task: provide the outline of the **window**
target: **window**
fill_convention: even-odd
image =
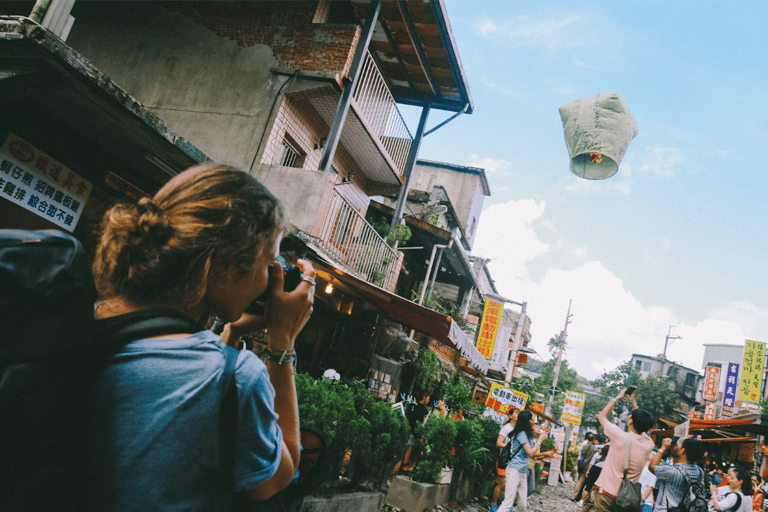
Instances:
[[[651,363],[647,361],[645,362],[643,362],[643,371],[647,371],[646,372],[650,371],[651,367]]]
[[[667,371],[667,376],[669,377],[676,378],[678,373],[678,368],[671,366],[670,366]]]
[[[635,362],[637,370],[640,370],[642,366],[642,361],[638,360]]]
[[[300,167],[301,159],[302,156],[289,141],[284,139],[281,146],[281,150],[276,164],[285,167]]]
[[[695,384],[696,375],[692,373],[687,373],[686,378],[685,386],[689,387],[693,387]]]

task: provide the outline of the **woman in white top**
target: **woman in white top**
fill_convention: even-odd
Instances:
[[[751,496],[753,492],[751,478],[748,472],[742,468],[738,467],[731,467],[727,472],[728,485],[719,488],[711,484],[711,490],[713,498],[709,503],[709,512],[751,512],[752,508],[752,501]]]

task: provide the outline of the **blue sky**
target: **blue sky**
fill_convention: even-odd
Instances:
[[[768,138],[768,2],[656,1],[607,2],[444,0],[475,105],[474,114],[460,117],[425,138],[419,158],[486,168],[492,192],[486,200],[473,253],[493,259],[489,265],[500,293],[514,301],[527,301],[532,324],[533,346],[547,360],[546,341],[563,329],[569,300],[573,299],[566,357],[582,376],[592,379],[630,358],[632,353],[661,354],[670,324],[677,339],[668,350],[668,358],[697,369],[701,367],[704,343],[743,343],[744,339],[768,341],[768,280],[764,266],[768,248],[768,175],[765,155]],[[582,180],[571,173],[558,109],[567,102],[615,90],[631,110],[640,128],[614,177],[598,181]],[[449,116],[435,110],[427,126],[433,126]]]

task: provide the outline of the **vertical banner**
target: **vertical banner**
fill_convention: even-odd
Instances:
[[[571,391],[567,391],[566,394],[564,406],[562,410],[562,421],[575,425],[580,425],[582,420],[582,412],[584,407],[586,395],[584,394]]]
[[[733,416],[737,390],[739,381],[739,363],[728,363],[728,368],[726,376],[725,390],[723,396],[723,403],[721,413],[721,417],[729,417]]]
[[[707,420],[714,420],[715,418],[715,409],[716,407],[714,402],[707,402],[705,410],[705,415],[704,419]]]
[[[746,340],[745,343],[738,398],[741,400],[757,404],[760,400],[760,396],[763,372],[763,366],[765,354],[765,343],[750,340]]]
[[[0,197],[13,203],[47,220],[62,229],[73,232],[92,189],[92,184],[22,139],[10,132],[0,150]]]
[[[705,379],[702,397],[703,399],[712,401],[716,400],[719,382],[720,372],[720,368],[709,364],[706,368]]]
[[[492,383],[490,391],[488,394],[485,405],[506,414],[512,406],[513,407],[521,410],[525,409],[527,401],[529,397],[527,394],[505,387],[497,383]]]
[[[497,336],[503,308],[503,302],[492,300],[489,296],[486,300],[476,346],[479,352],[488,360],[492,359],[495,341]]]

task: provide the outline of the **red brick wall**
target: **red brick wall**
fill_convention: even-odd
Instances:
[[[436,340],[431,339],[428,346],[432,350],[441,358],[445,360],[453,363],[457,363],[459,358],[459,352],[454,348],[444,344]]]
[[[280,66],[304,71],[346,75],[350,66],[360,34],[360,27],[356,25],[326,24],[312,24],[318,1],[293,1],[287,2],[265,1],[253,2],[179,1],[168,4],[171,8],[186,15],[221,36],[236,40],[239,45],[247,47],[263,44],[272,48]]]

